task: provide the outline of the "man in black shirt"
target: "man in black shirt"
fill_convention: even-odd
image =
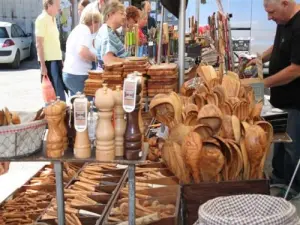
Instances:
[[[150,16],[151,9],[151,5],[149,1],[143,1],[141,4],[141,6],[142,10],[146,12],[148,15],[148,26],[145,26],[142,30],[145,35],[147,35],[148,31],[149,30],[153,27],[156,28],[156,22],[154,18]]]
[[[271,97],[270,101],[273,106],[288,111],[288,121],[287,132],[294,141],[291,143],[284,143],[274,144],[274,154],[272,164],[273,168],[272,183],[288,185],[295,169],[300,156],[300,9],[294,0],[264,0],[264,5],[265,9],[268,14],[268,19],[277,22],[277,29],[274,44],[268,50],[263,53],[263,62],[270,61],[269,70],[269,75],[265,77],[264,82],[265,87],[271,89]],[[292,187],[295,191],[300,192],[300,173],[298,173]]]

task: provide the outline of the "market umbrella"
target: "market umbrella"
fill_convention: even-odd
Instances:
[[[161,0],[161,4],[171,13],[176,17],[179,18],[179,12],[180,4],[180,0]],[[204,4],[206,3],[206,0],[201,0],[201,3]],[[188,4],[188,0],[186,0],[186,8]]]
[[[171,13],[176,17],[179,18],[179,12],[180,4],[180,0],[161,0],[161,4]],[[186,0],[186,8],[188,4],[188,0]]]

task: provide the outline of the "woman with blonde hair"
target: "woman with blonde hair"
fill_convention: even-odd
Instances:
[[[140,18],[138,22],[139,28],[139,35],[140,45],[145,45],[147,42],[147,38],[146,33],[144,33],[142,29],[147,25],[148,21],[148,14],[144,11],[140,10]]]
[[[66,48],[66,58],[64,63],[63,74],[63,79],[66,86],[69,89],[71,96],[76,94],[77,91],[83,92],[85,80],[88,78],[88,72],[92,67],[92,62],[96,62],[96,56],[92,50],[93,46],[92,45],[93,39],[92,34],[98,32],[101,21],[101,16],[99,11],[91,9],[84,14],[80,24],[75,27],[69,36],[67,41]]]
[[[114,62],[122,62],[126,60],[124,58],[128,56],[128,54],[125,50],[125,48],[117,33],[117,29],[124,25],[126,18],[126,14],[124,5],[118,1],[110,1],[105,7],[103,11],[103,15],[104,23],[101,27],[96,37],[95,43],[95,47],[97,52],[97,56],[100,64],[108,64]]]

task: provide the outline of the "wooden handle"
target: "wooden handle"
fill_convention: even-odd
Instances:
[[[89,185],[79,181],[78,181],[76,182],[75,182],[74,186],[76,186],[83,189],[84,190],[90,191],[94,192],[95,191],[95,187],[93,185]]]

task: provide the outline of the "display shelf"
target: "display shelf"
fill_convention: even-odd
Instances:
[[[96,159],[95,154],[95,149],[92,150],[92,154],[90,158],[86,159],[78,159],[74,157],[73,150],[71,149],[66,150],[64,156],[60,158],[51,158],[47,157],[46,152],[46,142],[43,142],[41,150],[35,153],[28,156],[19,157],[11,158],[0,158],[0,162],[3,161],[17,161],[22,162],[26,161],[37,162],[43,161],[52,162],[54,166],[56,181],[56,192],[58,219],[58,225],[65,225],[65,215],[64,196],[63,173],[63,162],[86,162],[109,163],[117,164],[128,165],[128,169],[129,195],[129,225],[135,225],[135,170],[135,166],[142,164],[145,162],[148,152],[148,144],[144,142],[143,148],[142,155],[139,160],[127,160],[121,157],[117,157],[113,160],[109,161],[100,161]]]
[[[273,139],[273,143],[291,143],[293,142],[291,138],[288,134],[289,133],[274,133]]]
[[[46,142],[44,142],[41,150],[27,156],[16,157],[12,158],[6,158],[0,157],[0,162],[3,161],[20,161],[24,162],[29,161],[36,161],[43,162],[41,161],[52,162],[56,161],[63,162],[91,162],[106,163],[110,163],[126,165],[138,165],[143,163],[146,159],[148,151],[148,144],[144,142],[144,147],[143,149],[141,158],[138,160],[127,160],[122,157],[117,157],[113,160],[109,161],[100,161],[96,159],[95,152],[95,148],[92,149],[92,153],[90,158],[82,159],[75,158],[73,151],[73,149],[69,149],[65,151],[64,156],[60,158],[51,158],[47,157],[46,152]]]

